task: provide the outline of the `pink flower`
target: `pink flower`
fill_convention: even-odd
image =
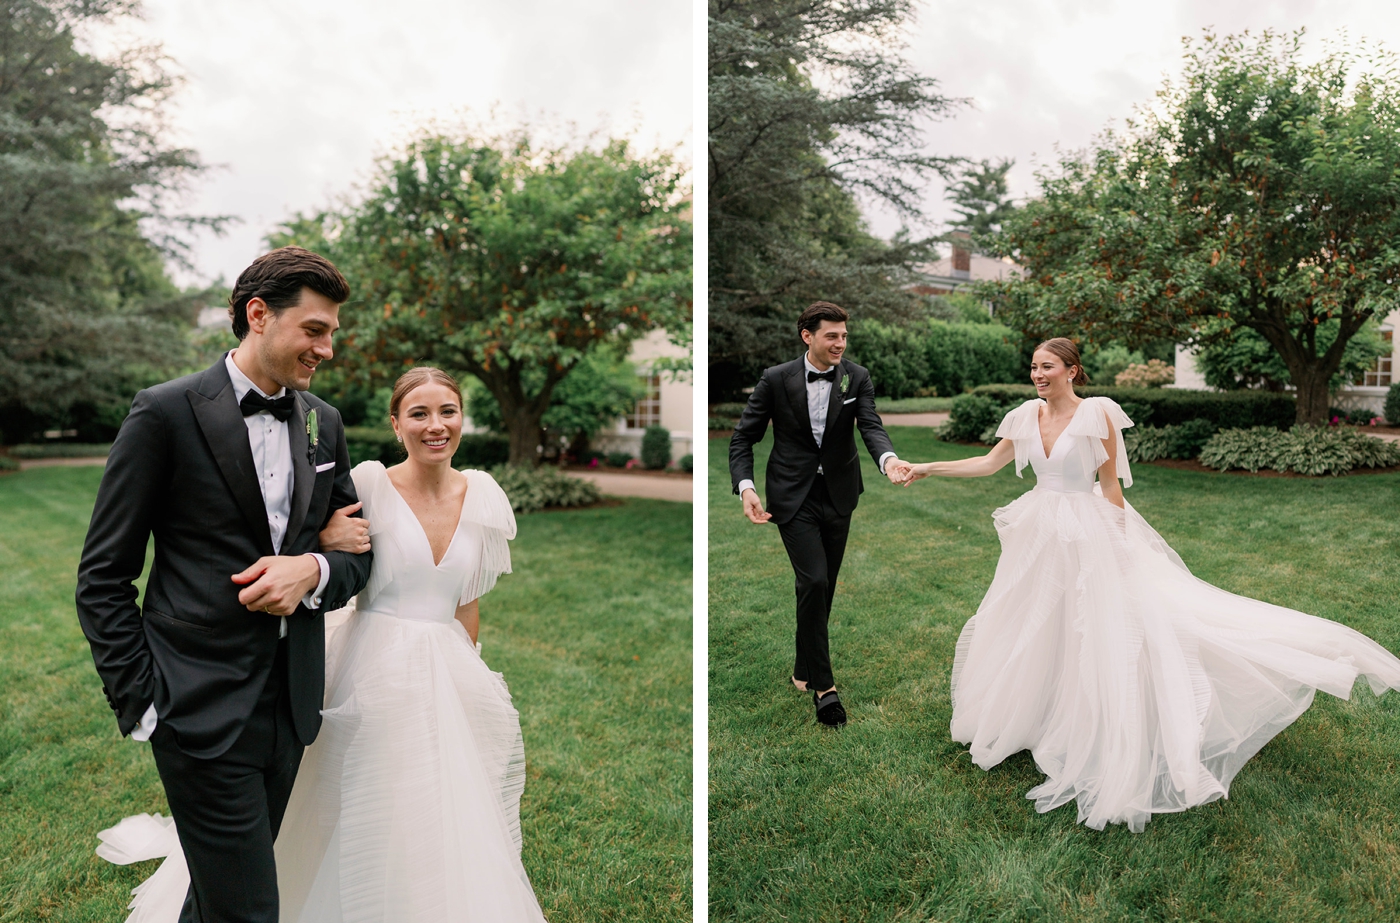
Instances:
[[[590,461],[589,468],[598,468],[600,463],[598,457],[593,457]]]

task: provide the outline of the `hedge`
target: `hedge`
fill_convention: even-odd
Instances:
[[[981,384],[1024,380],[1026,369],[1013,331],[998,324],[950,323],[934,319],[902,327],[891,326],[874,321],[863,321],[852,331],[847,352],[853,361],[869,369],[877,397],[900,399],[934,391],[937,395],[953,396]]]
[[[51,443],[21,444],[10,447],[9,452],[11,456],[21,459],[71,458],[105,457],[109,454],[112,443],[75,443],[53,442]]]
[[[1207,420],[1220,429],[1268,426],[1283,430],[1290,428],[1296,422],[1296,401],[1292,396],[1268,391],[1239,391],[1219,392],[1150,388],[1133,389],[1112,387],[1088,386],[1075,389],[1081,397],[1106,396],[1120,404],[1137,425],[1149,423],[1155,426],[1179,425],[1197,419]],[[1014,406],[1037,395],[1033,385],[1003,385],[981,385],[972,393],[987,396],[1005,405]]]

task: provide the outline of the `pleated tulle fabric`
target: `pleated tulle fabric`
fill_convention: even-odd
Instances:
[[[502,677],[488,668],[455,616],[456,607],[490,589],[510,565],[507,542],[516,532],[508,498],[488,473],[467,470],[468,489],[458,528],[440,564],[434,565],[426,534],[378,462],[366,462],[352,472],[370,525],[375,565],[368,585],[349,609],[328,614],[326,699],[321,732],[304,756],[275,847],[282,922],[287,923],[535,923],[544,919],[521,861],[519,804],[525,781],[525,760],[519,718]]]
[[[1037,474],[1037,487],[993,514],[1003,549],[991,587],[958,639],[952,676],[952,737],[969,745],[974,763],[987,770],[1016,752],[1029,749],[1047,780],[1027,793],[1042,813],[1075,800],[1080,821],[1097,830],[1118,822],[1139,833],[1154,813],[1179,811],[1227,796],[1231,780],[1249,758],[1308,708],[1317,689],[1347,699],[1357,678],[1365,675],[1375,693],[1400,686],[1400,660],[1366,636],[1337,623],[1223,591],[1194,577],[1179,557],[1130,504],[1121,510],[1103,498],[1091,472],[1108,457],[1101,442],[1116,431],[1132,422],[1107,398],[1084,399],[1071,423],[1046,457],[1036,418],[1039,400],[1010,412],[998,432],[1014,440]],[[1128,481],[1125,457],[1117,470]]]

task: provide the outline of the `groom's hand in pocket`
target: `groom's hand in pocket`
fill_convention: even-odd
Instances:
[[[305,595],[316,588],[320,579],[320,565],[312,555],[294,555],[290,556],[264,556],[244,571],[232,577],[233,582],[245,586],[239,593],[239,602],[253,612],[262,612],[276,616],[291,616]]]
[[[771,519],[771,513],[765,512],[756,491],[747,488],[742,495],[744,513],[749,520],[755,524],[765,524]]]

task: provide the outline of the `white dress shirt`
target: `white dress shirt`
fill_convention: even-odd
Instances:
[[[812,380],[804,374],[809,415],[814,439],[818,447],[822,445],[831,390],[834,386],[833,382],[824,379]],[[809,354],[804,354],[803,361],[806,372],[822,374],[823,370],[819,369],[811,362]],[[745,490],[756,489],[754,481],[745,478],[739,482],[738,488],[741,499]],[[897,456],[894,452],[886,452],[878,459],[878,466],[882,474],[889,459]],[[824,474],[823,468],[819,465],[817,474]]]
[[[260,489],[264,500],[274,553],[279,553],[288,527],[294,483],[294,475],[287,421],[279,421],[270,411],[264,410],[244,417]],[[225,365],[233,385],[235,401],[240,401],[251,390],[266,398],[274,399],[284,395],[287,389],[281,388],[273,396],[263,392],[236,366],[232,351],[225,355]],[[318,609],[329,578],[329,567],[324,555],[312,553],[319,566],[320,576],[317,588],[303,598],[302,604],[309,609]],[[131,737],[139,741],[148,740],[157,723],[157,716],[152,702]],[[279,639],[287,636],[286,617],[279,617]]]

